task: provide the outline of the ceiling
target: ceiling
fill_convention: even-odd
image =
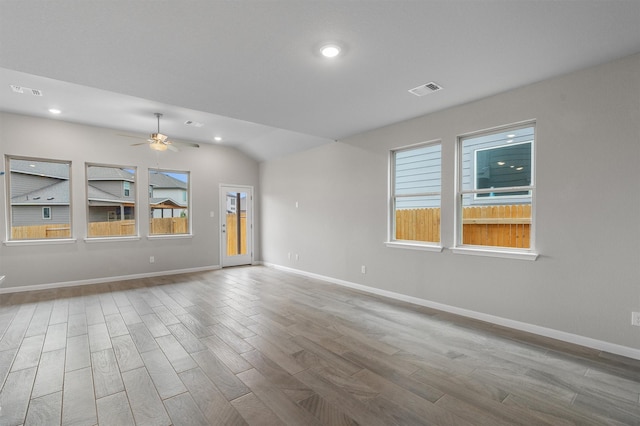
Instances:
[[[458,105],[555,76],[640,52],[640,0],[521,0],[323,1],[302,0],[276,1],[186,1],[74,0],[58,1],[1,0],[0,5],[0,110],[44,117],[51,106],[63,110],[57,119],[112,128],[143,136],[156,130],[155,112],[164,113],[160,131],[174,138],[214,144],[213,136],[222,136],[221,144],[238,148],[262,162],[386,125]],[[318,48],[328,41],[341,45],[342,55],[333,59],[322,58]],[[444,89],[419,98],[407,90],[434,81]],[[11,84],[42,91],[43,96],[13,93]],[[114,144],[132,142],[114,134]],[[202,127],[184,125],[187,120],[202,123]]]

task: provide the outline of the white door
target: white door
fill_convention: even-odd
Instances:
[[[252,210],[253,206],[253,187],[244,186],[220,185],[220,221],[221,243],[221,267],[252,264],[253,258],[253,252],[252,248],[253,232]]]

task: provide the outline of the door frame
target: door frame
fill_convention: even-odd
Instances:
[[[231,266],[250,265],[254,265],[254,213],[254,193],[254,186],[246,185],[224,184],[222,182],[219,186],[219,225],[220,249],[220,265],[222,268]],[[247,193],[247,205],[246,228],[247,248],[248,254],[230,257],[226,256],[226,206],[226,195],[228,191],[243,192]],[[236,261],[228,261],[235,258]]]

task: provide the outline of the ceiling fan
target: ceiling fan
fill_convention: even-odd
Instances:
[[[152,149],[158,151],[164,151],[168,149],[174,151],[179,151],[176,146],[184,146],[188,147],[199,148],[199,144],[186,142],[176,142],[169,140],[167,135],[160,133],[160,119],[163,114],[159,113],[154,113],[157,119],[157,132],[151,134],[149,139],[144,142],[133,144],[130,146],[135,146],[148,145]],[[121,136],[134,137],[127,135],[123,135]]]

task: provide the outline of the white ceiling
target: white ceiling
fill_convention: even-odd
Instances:
[[[485,97],[547,78],[640,52],[640,0],[514,0],[332,1],[293,0],[287,1],[189,1],[73,0],[59,1],[1,0],[0,9],[0,110],[45,117],[52,105],[63,110],[58,119],[107,127],[138,134],[150,134],[156,127],[154,112],[164,112],[160,130],[174,138],[213,144],[213,136],[220,135],[224,143],[244,151],[259,160],[266,160],[372,129]],[[342,45],[343,55],[331,61],[320,57],[318,47],[329,41]],[[407,90],[434,80],[445,89],[420,98],[410,94]],[[43,90],[43,97],[13,93],[10,84]],[[183,125],[187,119],[205,124],[200,128]],[[130,143],[127,139],[114,136],[114,143]]]

